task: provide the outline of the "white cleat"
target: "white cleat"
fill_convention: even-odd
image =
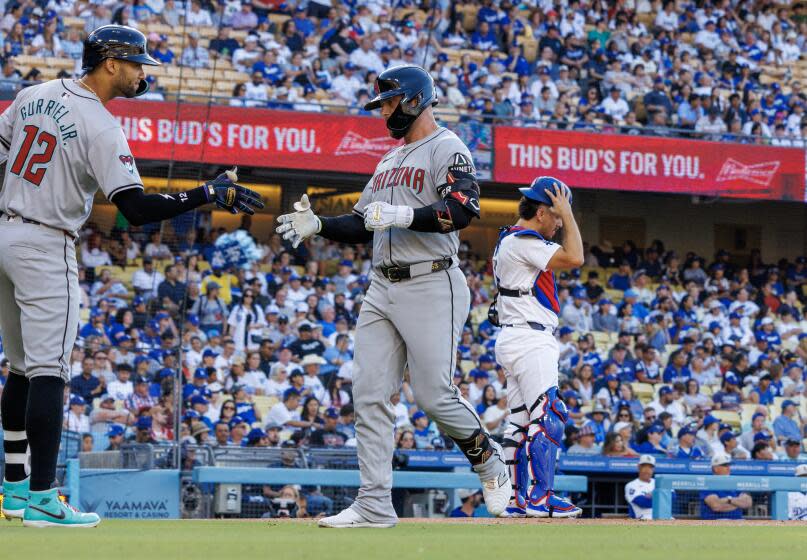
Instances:
[[[506,470],[494,478],[482,482],[482,486],[484,499],[488,512],[495,517],[501,516],[505,511],[510,501],[511,493],[511,485],[509,475]]]
[[[395,526],[396,522],[381,523],[371,522],[362,517],[359,513],[348,507],[338,514],[330,517],[323,518],[318,521],[318,526],[324,528],[391,528]]]

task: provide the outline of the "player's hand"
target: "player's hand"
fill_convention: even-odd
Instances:
[[[291,241],[293,248],[297,248],[302,241],[320,232],[322,225],[320,220],[311,209],[310,203],[307,194],[303,194],[299,202],[294,203],[294,213],[286,214],[277,217],[277,221],[281,224],[276,228],[276,233],[280,234],[284,240]]]
[[[552,211],[556,213],[563,220],[574,217],[573,216],[570,199],[571,199],[571,191],[569,187],[558,180],[557,184],[560,188],[553,191],[547,188],[546,193],[552,202]]]
[[[220,208],[228,210],[235,215],[240,211],[250,215],[254,215],[254,208],[263,209],[264,205],[259,194],[236,183],[238,179],[236,166],[231,170],[226,171],[204,185],[208,203],[214,203]]]
[[[365,207],[364,212],[364,218],[365,228],[369,231],[383,231],[391,227],[404,228],[408,228],[412,224],[414,209],[408,206],[398,206],[379,201],[380,202],[372,202]]]

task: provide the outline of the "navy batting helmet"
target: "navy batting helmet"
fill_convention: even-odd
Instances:
[[[105,25],[96,29],[85,39],[82,58],[82,70],[85,74],[90,71],[105,59],[110,58],[122,60],[148,65],[160,65],[160,63],[148,54],[146,46],[146,37],[139,31],[130,27],[118,25]],[[135,95],[141,95],[148,90],[148,83],[142,79]]]
[[[417,65],[400,65],[385,70],[376,78],[375,85],[376,96],[364,106],[365,110],[373,110],[379,108],[384,100],[400,95],[402,98],[397,108],[387,121],[387,126],[393,137],[400,138],[404,136],[412,124],[426,108],[437,104],[433,79],[427,71]]]
[[[570,189],[561,180],[548,176],[540,176],[533,181],[530,187],[519,188],[519,190],[524,197],[535,202],[551,206],[553,204],[551,198],[546,194],[549,189],[554,193],[560,194],[559,190],[569,190],[569,202],[572,203],[572,195]]]

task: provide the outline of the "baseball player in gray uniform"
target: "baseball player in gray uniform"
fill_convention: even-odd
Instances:
[[[407,366],[417,405],[458,445],[480,477],[487,508],[494,516],[503,512],[510,497],[510,481],[500,445],[490,439],[473,407],[462,398],[452,382],[457,344],[470,307],[470,294],[463,274],[458,267],[459,231],[479,215],[479,189],[470,152],[456,135],[436,124],[431,108],[436,103],[433,80],[424,69],[407,64],[382,71],[376,82],[376,96],[364,107],[368,110],[380,108],[392,137],[404,139],[404,144],[388,152],[381,160],[351,214],[330,218],[315,216],[305,195],[295,206],[296,213],[280,216],[277,231],[294,246],[316,234],[338,242],[373,243],[373,277],[360,312],[356,334],[353,380],[361,486],[355,503],[337,515],[320,520],[320,526],[337,528],[358,527],[391,527],[398,521],[391,500],[394,417],[390,396],[400,389],[404,370]]]
[[[7,163],[0,198],[0,329],[11,370],[0,404],[4,435],[5,467],[3,513],[10,518],[22,518],[24,526],[94,527],[99,521],[97,514],[80,512],[60,501],[56,489],[52,489],[63,421],[63,392],[70,373],[69,357],[77,334],[80,299],[75,245],[79,229],[90,214],[95,193],[100,189],[134,226],[167,219],[213,201],[234,213],[264,207],[257,194],[236,185],[234,172],[228,172],[195,189],[173,195],[146,195],[121,126],[104,105],[117,96],[136,97],[149,89],[142,66],[160,64],[146,53],[146,37],[132,28],[111,25],[98,28],[85,39],[83,58],[84,76],[79,80],[54,80],[22,90],[0,118],[0,162]],[[26,454],[30,453],[30,474],[26,464]]]

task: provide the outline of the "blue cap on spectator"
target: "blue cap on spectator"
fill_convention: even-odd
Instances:
[[[112,424],[108,430],[105,435],[108,437],[115,437],[123,435],[125,433],[125,429],[121,426],[117,424]]]
[[[720,424],[719,422],[719,426],[718,430],[720,431],[729,429],[730,431],[731,427],[729,424],[721,422]]]
[[[136,307],[145,303],[144,297],[140,296],[135,296],[132,302],[134,307]]]
[[[284,391],[283,395],[283,399],[284,401],[289,399],[290,397],[295,396],[300,396],[300,392],[297,389],[293,388],[289,388]]]
[[[80,396],[78,395],[74,395],[70,400],[70,404],[71,406],[76,405],[82,405],[82,406],[86,405],[86,401]]]
[[[606,382],[617,381],[619,380],[618,376],[615,374],[609,374],[605,376],[605,380]]]
[[[704,427],[708,427],[713,424],[717,423],[718,424],[720,423],[719,419],[709,414],[708,414],[704,417],[703,421],[703,425]]]
[[[624,293],[624,297],[627,298],[638,298],[638,292],[632,288],[627,290]]]
[[[570,334],[574,332],[573,328],[566,326],[564,326],[560,328],[558,332],[560,337]]]
[[[762,418],[766,418],[766,416],[765,414],[760,412],[757,412],[752,415],[752,422],[761,417]]]
[[[157,375],[157,379],[160,380],[167,378],[173,377],[174,372],[172,369],[168,368],[164,368],[159,371]]]
[[[210,403],[207,399],[200,395],[196,395],[192,397],[190,401],[191,405],[195,405],[199,404],[203,405],[207,405]]]
[[[170,318],[169,314],[165,312],[158,312],[155,316],[155,320],[159,321],[161,320]]]
[[[737,377],[737,376],[732,373],[727,373],[724,378],[725,383],[733,385],[739,385],[739,381]]]
[[[245,422],[244,418],[239,415],[237,415],[232,417],[230,421],[230,425],[231,427]]]
[[[187,315],[186,320],[188,322],[195,327],[199,325],[199,319],[197,315],[192,313]]]
[[[491,354],[487,353],[480,355],[479,362],[480,364],[485,363],[495,363],[495,359]]]
[[[765,431],[761,431],[754,435],[753,441],[756,442],[754,443],[761,441],[769,441],[772,439],[772,435],[769,433]]]
[[[196,368],[194,372],[194,379],[207,379],[209,376],[207,371],[206,368],[200,368]]]
[[[711,331],[715,329],[723,329],[718,321],[713,321],[709,323],[709,327],[708,330]]]
[[[339,418],[339,411],[334,407],[329,407],[325,412],[324,414],[326,418],[329,418],[334,419]]]
[[[184,413],[183,418],[185,420],[189,420],[196,419],[200,418],[200,414],[196,411],[194,410],[188,410]]]
[[[473,370],[470,374],[470,377],[477,379],[483,378],[487,379],[489,378],[489,374],[485,371],[476,369],[477,370]]]
[[[568,390],[563,392],[562,396],[564,400],[567,400],[573,398],[580,400],[580,395],[574,390]]]
[[[266,437],[267,434],[260,428],[254,428],[247,434],[247,439],[249,443],[253,443],[258,441],[262,438]]]
[[[152,418],[149,416],[142,416],[138,418],[135,424],[136,429],[141,430],[150,430],[152,427]]]
[[[734,439],[737,437],[736,434],[731,431],[729,431],[722,434],[721,434],[719,440],[720,438],[721,443],[725,443],[732,439]]]
[[[586,290],[583,288],[578,287],[574,289],[572,294],[574,299],[584,299],[587,297]]]
[[[219,356],[219,354],[208,348],[203,352],[202,357],[205,358],[212,357],[214,358]]]
[[[729,318],[730,320],[734,320],[736,319],[738,320],[742,318],[742,317],[739,313],[735,312],[733,312],[729,314]]]
[[[783,412],[788,406],[797,406],[795,401],[789,399],[785,399],[781,404],[781,408]]]
[[[422,410],[418,410],[412,416],[411,418],[412,424],[421,418],[426,418],[426,414]]]
[[[670,394],[674,391],[671,387],[667,386],[662,386],[659,390],[659,395],[661,396]]]
[[[663,426],[657,423],[655,423],[648,427],[647,432],[648,433],[662,433],[665,431],[664,430]]]
[[[353,261],[348,259],[344,259],[339,262],[339,266],[346,266],[352,268],[353,266]]]
[[[684,436],[687,435],[694,435],[697,433],[696,432],[692,427],[688,426],[683,426],[678,432],[677,436],[679,439]]]
[[[611,305],[613,303],[610,299],[606,298],[603,298],[599,300],[598,304],[601,306],[607,305]]]

